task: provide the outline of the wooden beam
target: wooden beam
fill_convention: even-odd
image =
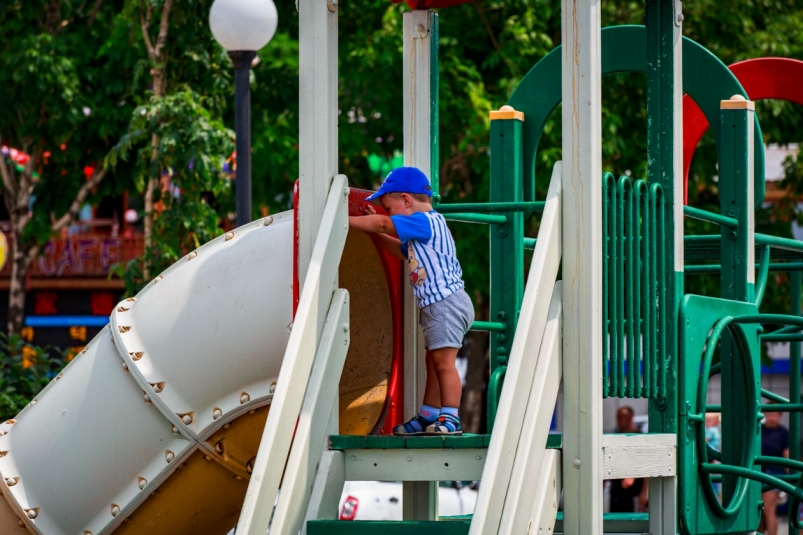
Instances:
[[[375,449],[345,450],[345,480],[350,481],[471,481],[480,479],[488,451],[484,448],[454,449],[442,449]]]

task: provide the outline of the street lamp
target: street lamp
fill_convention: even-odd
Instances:
[[[249,70],[258,50],[265,46],[272,38],[277,28],[278,16],[276,8],[272,0],[215,0],[210,8],[209,23],[213,36],[228,52],[234,66],[235,90],[236,166],[236,203],[237,225],[241,226],[251,221],[251,143]]]

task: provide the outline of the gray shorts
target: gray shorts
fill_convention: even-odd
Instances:
[[[468,331],[474,320],[474,309],[470,298],[465,291],[461,289],[442,300],[420,309],[420,322],[423,328],[425,342],[428,350],[433,350],[447,347],[458,348],[462,347],[463,338]]]

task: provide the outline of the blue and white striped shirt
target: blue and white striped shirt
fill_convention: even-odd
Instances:
[[[442,215],[434,211],[418,212],[408,215],[396,215],[391,217],[401,243],[401,253],[407,257],[411,284],[420,309],[442,300],[464,287],[461,267],[457,258],[454,240]]]

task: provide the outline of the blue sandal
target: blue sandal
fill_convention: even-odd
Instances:
[[[427,434],[434,435],[453,435],[457,436],[462,435],[462,430],[460,418],[449,414],[441,414],[436,422],[428,426],[426,430]]]
[[[433,422],[424,418],[417,414],[416,416],[403,424],[395,426],[392,434],[399,436],[409,436],[426,435],[428,426],[430,426]]]

